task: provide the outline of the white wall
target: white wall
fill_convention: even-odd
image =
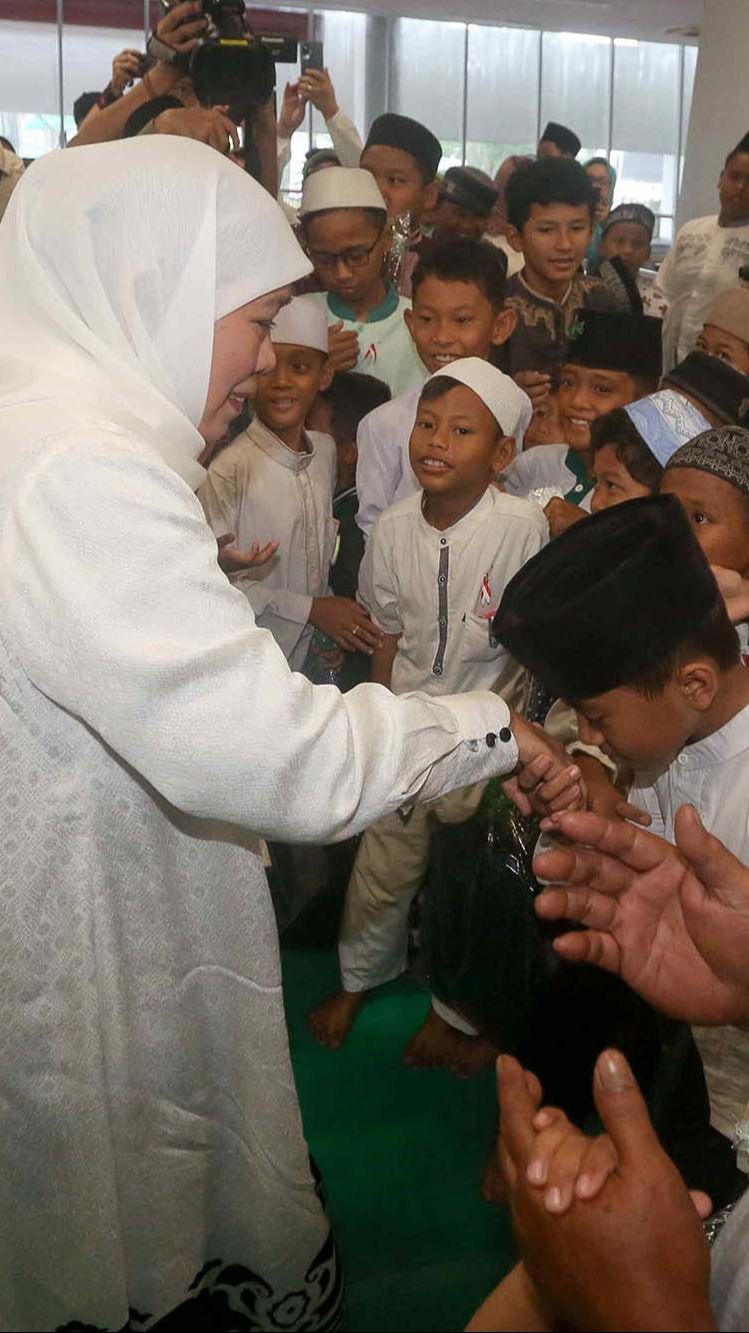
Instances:
[[[705,0],[699,53],[688,135],[683,183],[677,218],[679,223],[717,211],[717,181],[726,156],[749,129],[749,3],[745,0]]]

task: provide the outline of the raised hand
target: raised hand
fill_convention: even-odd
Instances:
[[[198,46],[207,26],[207,21],[203,14],[201,0],[185,0],[185,3],[175,5],[166,12],[157,25],[156,35],[164,44],[181,53],[189,53]]]
[[[634,825],[589,813],[553,814],[544,827],[567,838],[573,844],[538,855],[533,866],[540,877],[555,884],[536,899],[536,912],[545,919],[570,919],[588,928],[566,934],[554,941],[554,949],[568,961],[592,963],[619,975],[649,1003],[674,1018],[701,1025],[741,1022],[749,1011],[749,870],[704,828],[694,807],[684,806],[675,820],[676,847]]]
[[[254,541],[249,548],[243,551],[236,547],[236,535],[230,532],[217,539],[218,553],[218,562],[223,571],[228,574],[239,572],[244,569],[261,567],[270,561],[278,549],[279,542],[269,542],[261,547],[260,541]]]
[[[127,49],[117,55],[113,61],[111,87],[114,96],[119,97],[140,77],[143,57],[137,50]]]
[[[277,130],[280,138],[289,139],[292,135],[303,123],[306,110],[306,100],[300,91],[299,82],[292,84],[286,83],[284,90],[281,107],[277,121]]]
[[[308,69],[301,77],[298,85],[301,93],[323,116],[325,120],[330,120],[339,110],[334,86],[327,70]]]

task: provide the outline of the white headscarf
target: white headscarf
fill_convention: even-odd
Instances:
[[[67,416],[108,421],[139,431],[193,487],[204,473],[195,461],[205,445],[197,430],[206,403],[216,319],[306,274],[311,269],[278,205],[253,179],[210,147],[180,137],[154,136],[51,153],[24,174],[0,227],[0,473],[13,462],[14,421],[32,432],[61,429]]]

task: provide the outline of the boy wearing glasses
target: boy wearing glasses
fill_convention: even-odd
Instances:
[[[394,396],[423,384],[427,372],[413,344],[403,317],[411,302],[399,296],[384,270],[384,260],[389,241],[386,204],[374,177],[365,170],[332,167],[311,176],[305,185],[300,215],[306,247],[325,292],[313,294],[312,299],[324,304],[328,316],[330,357],[335,370],[352,370],[377,376],[387,384]]]

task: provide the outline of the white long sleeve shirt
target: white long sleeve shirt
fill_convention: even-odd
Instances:
[[[198,494],[215,536],[234,531],[240,549],[246,549],[254,542],[278,541],[279,549],[267,564],[229,576],[232,582],[243,592],[253,609],[257,624],[271,631],[294,671],[302,669],[313,633],[309,618],[313,598],[328,595],[328,579],[339,524],[331,515],[336,473],[336,448],[331,436],[314,432],[307,434],[308,452],[297,452],[287,447],[256,417],[246,431],[216,457]]]
[[[749,710],[749,705],[714,734],[685,748],[665,772],[651,784],[636,785],[629,798],[635,805],[646,809],[652,816],[652,831],[674,843],[674,820],[679,807],[688,803],[696,807],[707,829],[716,836],[744,863],[749,863]],[[743,1170],[749,1170],[749,1028],[726,1026],[719,1028],[695,1028],[695,1037],[703,1062],[710,1100],[712,1125],[739,1146],[738,1163]]]
[[[711,306],[724,291],[739,285],[739,269],[749,262],[749,223],[721,227],[717,215],[691,220],[679,230],[674,243],[659,271],[648,297],[647,313],[663,317],[664,370],[669,370],[695,348],[696,341]]]
[[[339,108],[334,115],[325,121],[326,128],[332,140],[334,149],[342,167],[353,168],[358,167],[363,147],[363,141],[354,123],[347,114]],[[278,164],[279,177],[291,157],[291,139],[279,136],[277,142]]]
[[[362,419],[357,434],[357,448],[358,452],[356,482],[359,505],[356,523],[367,537],[379,515],[391,505],[418,491],[420,487],[410,463],[409,450],[410,439],[415,421],[422,386],[418,385],[409,391],[376,408]]]
[[[491,621],[509,580],[548,541],[548,524],[537,506],[504,494],[490,485],[475,506],[449,529],[441,531],[431,526],[422,515],[422,491],[397,503],[380,516],[370,536],[360,570],[359,596],[377,625],[387,634],[401,636],[393,666],[391,685],[397,695],[416,689],[432,695],[452,694],[467,690],[495,688],[506,695],[517,690],[522,673],[515,659],[491,638]]]

